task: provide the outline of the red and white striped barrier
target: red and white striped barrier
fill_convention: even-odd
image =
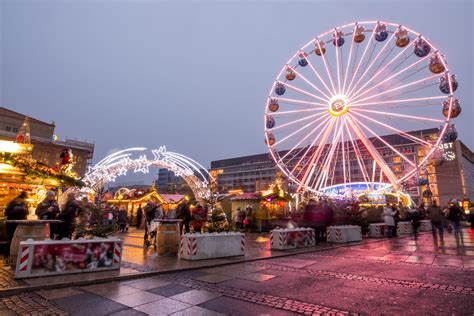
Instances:
[[[420,231],[425,232],[430,232],[432,231],[432,227],[431,220],[420,220]]]
[[[71,240],[67,239],[59,240],[48,240],[36,241],[29,239],[20,243],[15,274],[15,278],[19,279],[23,278],[54,275],[101,271],[108,270],[119,269],[121,264],[123,247],[123,242],[116,238],[104,238],[84,239],[82,238],[78,240]]]
[[[309,228],[292,228],[290,229],[276,229],[272,230],[270,238],[270,243],[271,249],[285,250],[289,249],[293,249],[299,247],[306,247],[315,245],[315,234],[313,229]]]
[[[369,237],[376,238],[380,238],[388,236],[388,225],[387,225],[384,223],[371,223],[373,224],[369,224]]]
[[[245,251],[245,234],[234,232],[229,233],[220,233],[188,234],[182,235],[179,253],[180,255],[180,259],[193,260],[198,260],[234,256],[244,255]]]
[[[327,241],[329,242],[342,243],[358,241],[361,241],[362,239],[361,227],[354,225],[341,225],[339,226],[331,226],[327,227]]]
[[[402,221],[397,223],[397,235],[408,235],[413,234],[413,230],[412,223],[409,221]]]

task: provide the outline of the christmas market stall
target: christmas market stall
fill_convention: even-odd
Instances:
[[[117,191],[112,199],[107,200],[107,203],[127,210],[131,225],[136,225],[136,217],[137,211],[140,205],[143,209],[149,200],[161,205],[166,216],[173,217],[170,212],[176,210],[177,206],[186,199],[186,195],[176,194],[159,194],[153,186],[150,190],[142,190],[122,188]]]
[[[82,187],[82,182],[73,176],[65,173],[58,169],[52,168],[38,161],[31,159],[31,153],[33,149],[33,145],[28,143],[20,143],[0,140],[0,212],[1,234],[1,240],[6,241],[5,228],[5,211],[7,204],[22,192],[26,192],[28,196],[26,200],[29,210],[29,214],[28,219],[36,219],[35,211],[36,207],[45,197],[48,190],[56,190],[59,188],[78,187]]]
[[[255,213],[255,221],[259,231],[268,231],[278,226],[278,221],[287,221],[290,217],[289,210],[290,212],[290,203],[292,199],[290,195],[283,189],[281,182],[278,179],[270,185],[269,189],[262,192],[261,197],[260,206]]]

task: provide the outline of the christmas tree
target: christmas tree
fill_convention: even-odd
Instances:
[[[210,213],[208,217],[207,226],[207,232],[218,232],[229,231],[229,225],[226,214],[220,206],[219,203],[215,203],[210,205]]]
[[[96,206],[91,203],[86,207],[81,210],[82,214],[79,214],[80,221],[76,231],[76,237],[78,238],[82,237],[87,238],[99,237],[104,238],[115,233],[117,227],[111,223],[112,218],[104,218],[104,212],[108,214],[108,210],[103,210]],[[110,212],[109,216],[113,215]]]

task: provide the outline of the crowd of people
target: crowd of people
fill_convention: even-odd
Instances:
[[[54,239],[87,237],[86,233],[88,228],[100,225],[112,228],[111,231],[126,232],[132,221],[124,207],[109,206],[106,202],[96,206],[85,196],[79,201],[74,193],[69,193],[65,204],[62,208],[58,205],[56,193],[52,191],[48,191],[44,200],[39,203],[35,212],[38,218],[44,220],[59,220],[58,224],[50,224],[50,238]],[[427,206],[422,204],[417,208],[407,208],[399,204],[388,203],[384,206],[377,208],[382,220],[388,227],[388,237],[392,238],[397,236],[397,223],[401,221],[411,221],[415,238],[417,238],[421,220],[426,219],[431,220],[434,239],[444,241],[444,231],[454,232],[455,236],[459,236],[462,220],[469,220],[474,229],[474,212],[467,216],[456,201],[451,201],[446,207],[442,208],[434,200]],[[145,244],[149,238],[151,222],[157,219],[169,218],[182,220],[179,233],[202,232],[208,218],[208,205],[197,204],[192,206],[186,201],[179,204],[176,209],[169,209],[166,213],[162,205],[153,201],[148,201],[144,207],[139,207],[133,220],[137,229],[143,228]],[[296,225],[314,228],[317,241],[326,241],[326,227],[335,224],[341,224],[340,213],[341,209],[352,215],[361,215],[368,210],[355,203],[337,203],[325,200],[314,201],[310,200],[305,206],[299,219],[292,219]],[[8,204],[5,214],[8,220],[25,220],[28,215],[27,194],[23,192]],[[250,205],[244,208],[239,207],[233,213],[232,219],[235,230],[249,232],[252,226],[254,217],[254,211]],[[7,226],[7,233],[8,241],[12,240],[16,224],[9,222]],[[351,221],[346,217],[341,220],[346,224]]]

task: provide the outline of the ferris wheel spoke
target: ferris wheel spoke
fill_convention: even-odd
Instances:
[[[377,102],[359,103],[351,104],[351,107],[355,107],[353,108],[359,107],[373,105],[383,105],[390,104],[407,103],[419,101],[427,101],[439,99],[445,99],[448,97],[446,96],[432,96],[434,97],[414,98],[409,99],[391,100],[381,101]]]
[[[335,131],[328,155],[327,156],[323,166],[323,172],[324,178],[320,183],[318,188],[325,187],[327,186],[327,182],[329,173],[331,169],[332,164],[337,162],[337,153],[340,142],[340,136],[342,132],[342,126],[340,123],[340,118],[338,118],[336,122],[336,126]],[[335,165],[334,168],[332,169],[335,169]]]
[[[423,117],[412,115],[399,114],[390,112],[379,111],[364,109],[358,108],[354,108],[352,113],[359,114],[356,112],[364,112],[378,114],[391,117],[395,117],[414,120],[423,122],[428,121],[439,123],[445,123],[445,120],[425,117]]]
[[[329,121],[330,117],[329,115],[324,115],[325,119],[319,124],[309,133],[305,136],[282,157],[279,159],[278,163],[282,163],[285,158],[287,157],[296,149],[307,139],[317,131],[322,125],[327,123]],[[319,135],[315,137],[316,140],[319,136]],[[290,160],[291,161],[294,157]]]
[[[307,179],[311,177],[313,173],[315,168],[314,168],[320,158],[320,156],[328,139],[333,126],[336,120],[332,119],[328,125],[326,127],[319,143],[318,146],[314,152],[309,163],[306,167],[306,170],[301,181],[300,182],[297,189],[297,192],[299,192],[304,184],[307,184]]]
[[[367,116],[360,113],[359,114],[360,109],[356,111],[351,112],[357,116],[362,117],[375,123],[401,135],[408,139],[409,139],[424,146],[430,146],[434,145],[424,140],[412,135],[394,127],[379,121]],[[365,110],[363,111],[367,111],[369,110]],[[369,111],[372,112],[374,111]]]
[[[360,94],[356,94],[359,92],[354,93],[351,97],[352,98],[359,98],[364,95],[365,95],[376,88],[389,81],[410,69],[416,66],[426,60],[426,59],[429,56],[422,58],[415,62],[400,70],[394,74],[382,80],[368,89],[363,92],[360,92]],[[400,63],[397,67],[401,65],[403,63]],[[394,70],[395,69],[391,70],[394,71]],[[361,89],[357,90],[360,91],[360,90]]]
[[[330,95],[333,94],[333,93],[328,86],[325,81],[319,73],[315,68],[311,62],[311,61],[308,57],[303,54],[303,58],[307,61],[309,66],[313,72],[323,85]]]
[[[313,120],[307,124],[302,127],[291,133],[274,144],[273,146],[276,146],[281,143],[298,133],[315,123],[316,123],[324,118],[324,116],[321,116],[321,117],[315,120]],[[317,115],[319,115],[320,114],[316,114],[316,115],[314,115],[307,117],[279,126],[280,128],[288,126],[304,120],[307,120]],[[270,130],[273,132],[278,128],[274,128]]]
[[[315,148],[313,148],[317,141],[322,135],[326,133],[329,128],[330,130],[330,126],[332,126],[334,119],[333,117],[329,117],[327,120],[323,121],[320,125],[322,125],[322,123],[329,123],[324,127],[322,128],[307,148],[304,153],[300,158],[291,171],[292,175],[294,173],[297,168],[301,165],[303,161],[310,151],[310,150]],[[302,167],[300,173],[295,177],[297,178],[300,174],[303,169]]]
[[[384,91],[380,93],[369,96],[365,98],[360,99],[355,97],[352,101],[352,103],[356,104],[360,102],[366,101],[377,97],[386,95],[392,93],[392,92],[401,90],[406,88],[409,87],[421,84],[425,84],[428,81],[439,77],[443,74],[435,74],[412,82],[387,90]],[[424,85],[422,88],[426,88],[426,85]],[[412,92],[414,91],[409,91]]]
[[[357,26],[357,22],[354,27],[352,36],[350,49],[345,71],[344,74],[343,81],[343,85],[342,90],[344,93],[345,89],[347,80],[347,78],[349,74],[349,67],[351,63],[352,54],[353,50],[355,44],[354,39],[356,32]]]
[[[305,121],[313,118],[320,115],[320,113],[317,113],[312,115],[303,117],[299,119],[294,120],[283,124],[270,129],[269,130],[273,132],[280,129],[293,125],[297,123]],[[318,120],[317,118],[316,122]]]
[[[351,97],[357,96],[358,94],[381,74],[391,65],[401,56],[403,55],[410,46],[411,45],[407,45],[404,49],[400,51],[397,55],[388,62],[386,63],[384,67],[378,70],[374,75],[370,77],[370,79],[365,82],[357,91],[353,92],[350,96]],[[402,63],[399,63],[395,68],[395,69],[399,67]],[[406,60],[404,58],[403,62]]]
[[[326,94],[314,84],[310,81],[303,75],[299,72],[297,71],[295,67],[291,67],[290,65],[287,65],[287,68],[291,69],[296,75],[302,79],[309,85],[323,96],[328,100],[331,98]]]
[[[272,98],[285,103],[294,104],[301,104],[315,106],[318,108],[316,109],[327,109],[327,104],[320,103],[307,101],[303,100],[295,99],[281,98],[277,97],[279,98]],[[278,113],[277,111],[275,114]]]
[[[368,131],[380,141],[397,154],[404,160],[411,165],[411,166],[416,168],[416,165],[409,159],[386,141],[371,129],[359,120],[353,116],[351,116],[352,119],[356,121],[359,125],[363,127]]]
[[[344,126],[346,131],[348,135],[349,140],[352,146],[354,153],[354,155],[358,163],[360,169],[362,173],[363,179],[368,183],[370,182],[370,178],[366,169],[365,166],[360,150],[356,143],[357,141],[352,136],[352,134],[348,126],[346,119],[344,117]],[[349,167],[349,176],[350,174],[350,161],[348,165]]]
[[[339,95],[341,92],[341,87],[340,68],[340,62],[341,46],[337,45],[336,46],[335,50],[336,54],[336,62],[337,80],[337,86],[338,88],[337,91]],[[335,28],[334,35],[337,40],[337,31]]]
[[[385,50],[387,46],[389,46],[390,43],[392,43],[393,38],[395,35],[395,33],[392,33],[391,37],[387,40],[385,44],[365,70],[359,78],[357,82],[356,82],[351,90],[347,92],[347,95],[351,95],[354,90],[355,90],[362,80],[366,75]]]
[[[336,91],[335,87],[331,70],[328,65],[328,61],[326,57],[326,54],[323,53],[322,56],[324,67],[325,65],[326,72],[330,81],[331,87],[332,87],[333,95],[337,94]],[[317,40],[317,44],[319,49],[322,50],[321,45],[318,39]]]
[[[367,42],[367,45],[366,45],[362,55],[355,70],[352,75],[351,80],[348,86],[347,90],[350,91],[352,88],[353,83],[357,73],[358,73],[359,70],[363,60],[364,60],[365,56],[375,34],[375,27],[372,31],[370,38]]]
[[[377,150],[374,146],[367,138],[356,122],[352,119],[349,114],[347,118],[350,127],[361,141],[374,160],[381,170],[385,175],[392,185],[397,185],[397,180],[394,174],[386,164],[384,160],[380,155]]]
[[[336,132],[333,133],[332,141],[329,146],[329,149],[325,148],[323,152],[327,152],[326,156],[322,159],[322,163],[317,176],[313,180],[312,184],[310,186],[316,189],[322,184],[329,171],[328,163],[332,158],[334,154],[334,151],[337,146],[337,139],[340,134],[339,131],[339,118],[336,118],[335,129]],[[312,180],[309,176],[308,181]],[[316,165],[313,166],[316,167]]]
[[[290,114],[294,114],[308,112],[320,111],[323,109],[321,108],[312,108],[308,109],[294,110],[286,111],[282,111],[267,113],[273,116],[280,116]]]
[[[279,81],[277,82],[280,83],[289,88],[301,94],[314,98],[323,102],[324,102],[328,101],[324,99],[311,93],[307,91],[289,84],[285,82]]]

